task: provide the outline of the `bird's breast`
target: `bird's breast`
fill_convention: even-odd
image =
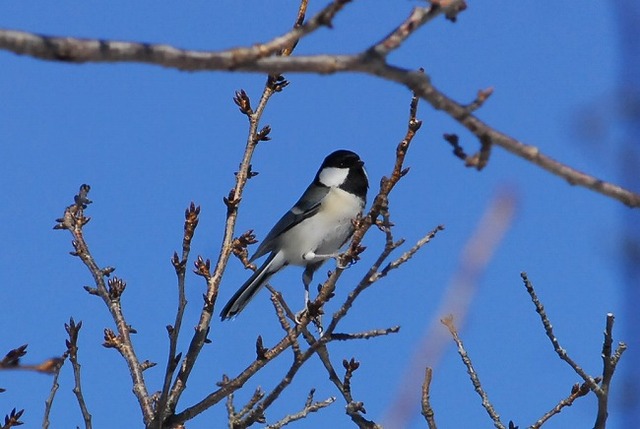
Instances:
[[[283,250],[289,263],[295,265],[305,265],[309,262],[301,257],[309,252],[313,252],[319,255],[336,253],[352,234],[353,230],[352,220],[356,218],[363,208],[363,201],[352,194],[338,188],[332,188],[322,201],[321,206],[317,213],[290,229],[282,238],[287,244]]]

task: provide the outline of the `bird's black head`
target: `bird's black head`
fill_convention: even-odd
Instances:
[[[347,150],[337,150],[332,153],[326,157],[320,169],[328,167],[343,168],[361,167],[365,164],[363,162],[357,154],[351,151]]]
[[[368,178],[364,167],[364,163],[356,153],[348,150],[337,150],[326,157],[317,173],[315,182],[321,186],[338,187],[346,191],[365,199],[368,188]]]

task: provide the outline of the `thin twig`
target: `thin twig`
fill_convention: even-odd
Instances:
[[[539,314],[547,336],[551,342],[558,356],[568,364],[589,386],[597,395],[601,395],[602,391],[595,379],[587,374],[567,353],[565,349],[563,349],[553,331],[552,325],[549,320],[543,305],[539,300],[532,284],[529,280],[526,273],[522,271],[521,275],[526,289],[530,296],[538,314]]]
[[[344,341],[348,340],[363,339],[369,339],[381,336],[385,336],[394,333],[398,333],[400,329],[400,326],[394,326],[394,327],[382,329],[373,329],[368,331],[355,333],[332,333],[329,337],[333,340]]]
[[[598,411],[595,424],[593,429],[605,429],[608,415],[608,403],[610,388],[610,384],[618,362],[622,354],[627,348],[625,343],[620,342],[615,352],[612,351],[614,315],[609,312],[606,317],[606,325],[604,334],[604,338],[602,350],[603,368],[602,382],[600,384],[600,390],[596,392],[598,399]]]
[[[471,360],[459,336],[456,328],[453,322],[453,317],[449,316],[442,319],[442,323],[448,328],[458,348],[458,353],[467,369],[467,371],[470,377],[475,390],[478,393],[482,400],[482,405],[494,423],[494,426],[499,429],[505,429],[505,427],[490,401],[484,389],[474,368]]]
[[[267,426],[267,429],[278,429],[283,427],[295,421],[300,420],[306,418],[309,414],[317,411],[330,405],[335,402],[336,398],[334,397],[330,397],[324,401],[320,401],[314,402],[313,397],[316,389],[312,389],[309,394],[305,403],[304,408],[300,412],[293,414],[287,415],[282,419],[275,423]]]
[[[172,263],[177,276],[178,298],[178,304],[174,324],[173,326],[167,326],[169,337],[169,350],[162,389],[156,410],[155,421],[153,427],[160,429],[169,411],[166,406],[167,404],[169,391],[174,374],[180,359],[181,355],[176,355],[177,351],[177,343],[181,329],[184,312],[187,304],[185,290],[186,268],[191,247],[191,242],[199,222],[200,207],[195,205],[193,201],[185,211],[185,217],[182,247],[182,253],[180,257],[175,252],[172,258]]]
[[[52,386],[48,397],[45,402],[45,408],[43,417],[43,421],[42,425],[43,429],[48,429],[50,424],[49,418],[55,396],[59,387],[58,379],[60,371],[68,355],[66,352],[63,356],[63,358],[55,371],[53,375]]]
[[[236,95],[235,102],[249,119],[249,129],[242,161],[239,169],[235,175],[236,183],[228,196],[223,199],[227,207],[227,213],[221,249],[213,274],[207,278],[207,290],[205,296],[205,303],[196,330],[170,393],[168,401],[169,413],[173,414],[179,399],[185,388],[190,374],[197,358],[206,340],[213,314],[213,305],[216,301],[221,280],[228,264],[229,257],[233,252],[233,239],[239,206],[247,180],[253,176],[251,161],[254,152],[259,142],[268,139],[269,127],[259,128],[263,112],[271,96],[280,91],[288,84],[281,75],[269,75],[256,109],[252,109],[249,98],[244,91],[239,91]],[[294,38],[279,46],[280,57],[290,55],[298,38]],[[342,6],[338,5],[331,9],[325,9],[325,15],[319,14],[313,19],[330,19]],[[307,1],[302,0],[295,26],[304,17]]]
[[[74,199],[75,203],[67,207],[62,218],[56,220],[57,224],[53,229],[65,229],[69,231],[74,239],[72,243],[75,250],[72,255],[79,257],[91,274],[94,280],[95,288],[87,287],[88,292],[101,298],[107,307],[117,327],[118,335],[110,336],[109,346],[117,349],[127,364],[133,385],[133,392],[137,399],[141,409],[145,426],[153,420],[153,410],[142,372],[143,372],[140,362],[135,352],[131,338],[132,329],[126,321],[120,302],[120,297],[125,287],[125,283],[115,277],[110,279],[108,288],[105,280],[115,269],[108,267],[103,269],[98,266],[91,253],[87,243],[84,238],[83,228],[91,219],[84,216],[84,211],[91,202],[88,198],[90,187],[83,184]],[[106,329],[107,333],[112,331]]]
[[[528,429],[537,429],[541,427],[545,422],[555,415],[560,413],[562,410],[564,408],[572,405],[575,400],[580,397],[586,396],[591,390],[586,382],[581,385],[577,383],[573,385],[571,392],[569,396],[559,401],[557,405],[546,413],[532,425]]]
[[[422,414],[425,418],[429,429],[438,429],[435,421],[435,414],[433,409],[430,403],[430,387],[432,379],[432,370],[429,366],[425,370],[425,374],[424,381],[422,387],[422,393],[421,406]]]
[[[73,392],[76,398],[85,423],[85,429],[92,429],[92,418],[85,401],[82,389],[81,376],[81,366],[79,363],[77,354],[78,352],[78,348],[77,344],[79,332],[82,326],[82,322],[81,321],[76,324],[73,318],[71,318],[69,323],[65,324],[65,328],[69,337],[69,338],[66,342],[69,359],[72,365],[74,377],[74,385]]]

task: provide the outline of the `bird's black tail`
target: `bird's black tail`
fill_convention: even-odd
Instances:
[[[262,265],[242,286],[233,296],[221,311],[220,316],[223,321],[232,318],[242,311],[249,302],[257,293],[273,274],[278,271],[281,267],[274,266],[274,258],[278,252],[273,252]]]

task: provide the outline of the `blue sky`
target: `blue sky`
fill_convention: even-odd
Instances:
[[[103,328],[113,326],[102,303],[81,289],[92,280],[79,261],[70,256],[70,235],[51,229],[83,182],[92,186],[87,237],[98,264],[115,266],[128,285],[123,301],[126,316],[139,332],[135,337],[139,357],[160,363],[145,373],[152,391],[158,389],[167,349],[165,326],[174,320],[176,286],[170,256],[180,246],[184,208],[193,200],[203,208],[192,254],[216,260],[225,214],[222,198],[230,190],[246,139],[247,123],[232,101],[234,91],[243,88],[256,103],[265,79],[255,74],[187,73],[138,64],[71,65],[44,62],[0,51],[0,144],[1,180],[0,231],[5,249],[0,258],[1,352],[28,342],[27,364],[64,352],[64,324],[70,316],[84,323],[79,346],[87,399],[96,427],[139,427],[141,420],[122,358],[101,346]],[[621,278],[618,270],[621,204],[581,188],[576,188],[497,147],[483,172],[465,169],[440,136],[457,132],[469,153],[477,149],[477,141],[447,117],[422,103],[418,111],[423,123],[406,159],[411,171],[390,197],[396,236],[407,238],[407,247],[439,223],[447,229],[405,266],[366,292],[344,322],[345,332],[400,325],[400,334],[368,341],[333,344],[334,361],[354,357],[362,363],[353,380],[355,398],[364,402],[370,418],[380,421],[414,352],[436,311],[466,242],[490,200],[503,188],[513,189],[518,201],[515,221],[484,274],[461,334],[492,401],[504,420],[528,426],[567,395],[578,378],[553,352],[518,275],[527,271],[545,305],[563,346],[592,375],[601,372],[600,350],[606,312],[617,313],[616,340],[622,339]],[[455,25],[441,19],[427,25],[389,58],[392,63],[409,68],[424,67],[437,87],[461,102],[471,101],[478,90],[492,85],[496,92],[477,115],[486,122],[557,159],[602,178],[617,181],[615,141],[592,146],[576,132],[578,113],[611,96],[616,87],[618,58],[613,17],[605,3],[568,1],[550,6],[525,0],[518,2],[472,2]],[[262,120],[273,128],[271,141],[260,145],[252,163],[260,175],[248,184],[238,222],[238,233],[254,228],[260,239],[306,187],[324,156],[336,148],[354,149],[365,161],[374,190],[381,175],[389,173],[396,144],[405,134],[410,93],[403,87],[358,74],[323,76],[289,74],[290,86],[272,99]],[[269,40],[291,27],[297,8],[294,1],[193,1],[186,4],[79,1],[56,3],[23,0],[0,3],[0,27],[48,34],[165,43],[187,48],[217,50]],[[235,375],[252,360],[257,335],[271,345],[282,335],[265,291],[234,322],[213,322],[210,338],[180,406],[188,406],[214,387],[223,374]],[[405,18],[418,1],[373,1],[351,3],[335,20],[333,30],[323,29],[299,43],[297,54],[358,52],[381,38]],[[451,346],[435,369],[431,396],[439,426],[448,428],[490,425],[456,352]],[[0,413],[23,407],[28,428],[39,424],[52,379],[40,374],[3,372],[1,380]],[[267,415],[270,422],[299,409],[309,388],[317,387],[317,400],[337,394],[315,358]],[[82,424],[72,396],[70,367],[65,366],[51,420],[53,428]],[[582,398],[545,426],[549,428],[588,427],[595,420],[595,397]],[[343,297],[384,243],[382,235],[373,232],[365,239],[368,250],[361,263],[346,271],[337,293]],[[188,304],[181,346],[184,350],[201,305],[202,279],[188,274]],[[349,427],[341,398],[297,427]],[[294,306],[303,304],[299,269],[292,267],[272,280]],[[247,391],[238,395],[238,406],[259,385],[268,390],[290,364],[288,355],[249,383]],[[228,299],[249,274],[233,259],[221,287],[220,301]],[[189,424],[191,429],[225,425],[225,408],[217,406]],[[620,372],[615,379],[610,414],[614,428],[618,412]],[[638,351],[628,350],[620,368],[638,361]],[[426,427],[419,417],[409,427]],[[312,12],[325,5],[311,0]]]

